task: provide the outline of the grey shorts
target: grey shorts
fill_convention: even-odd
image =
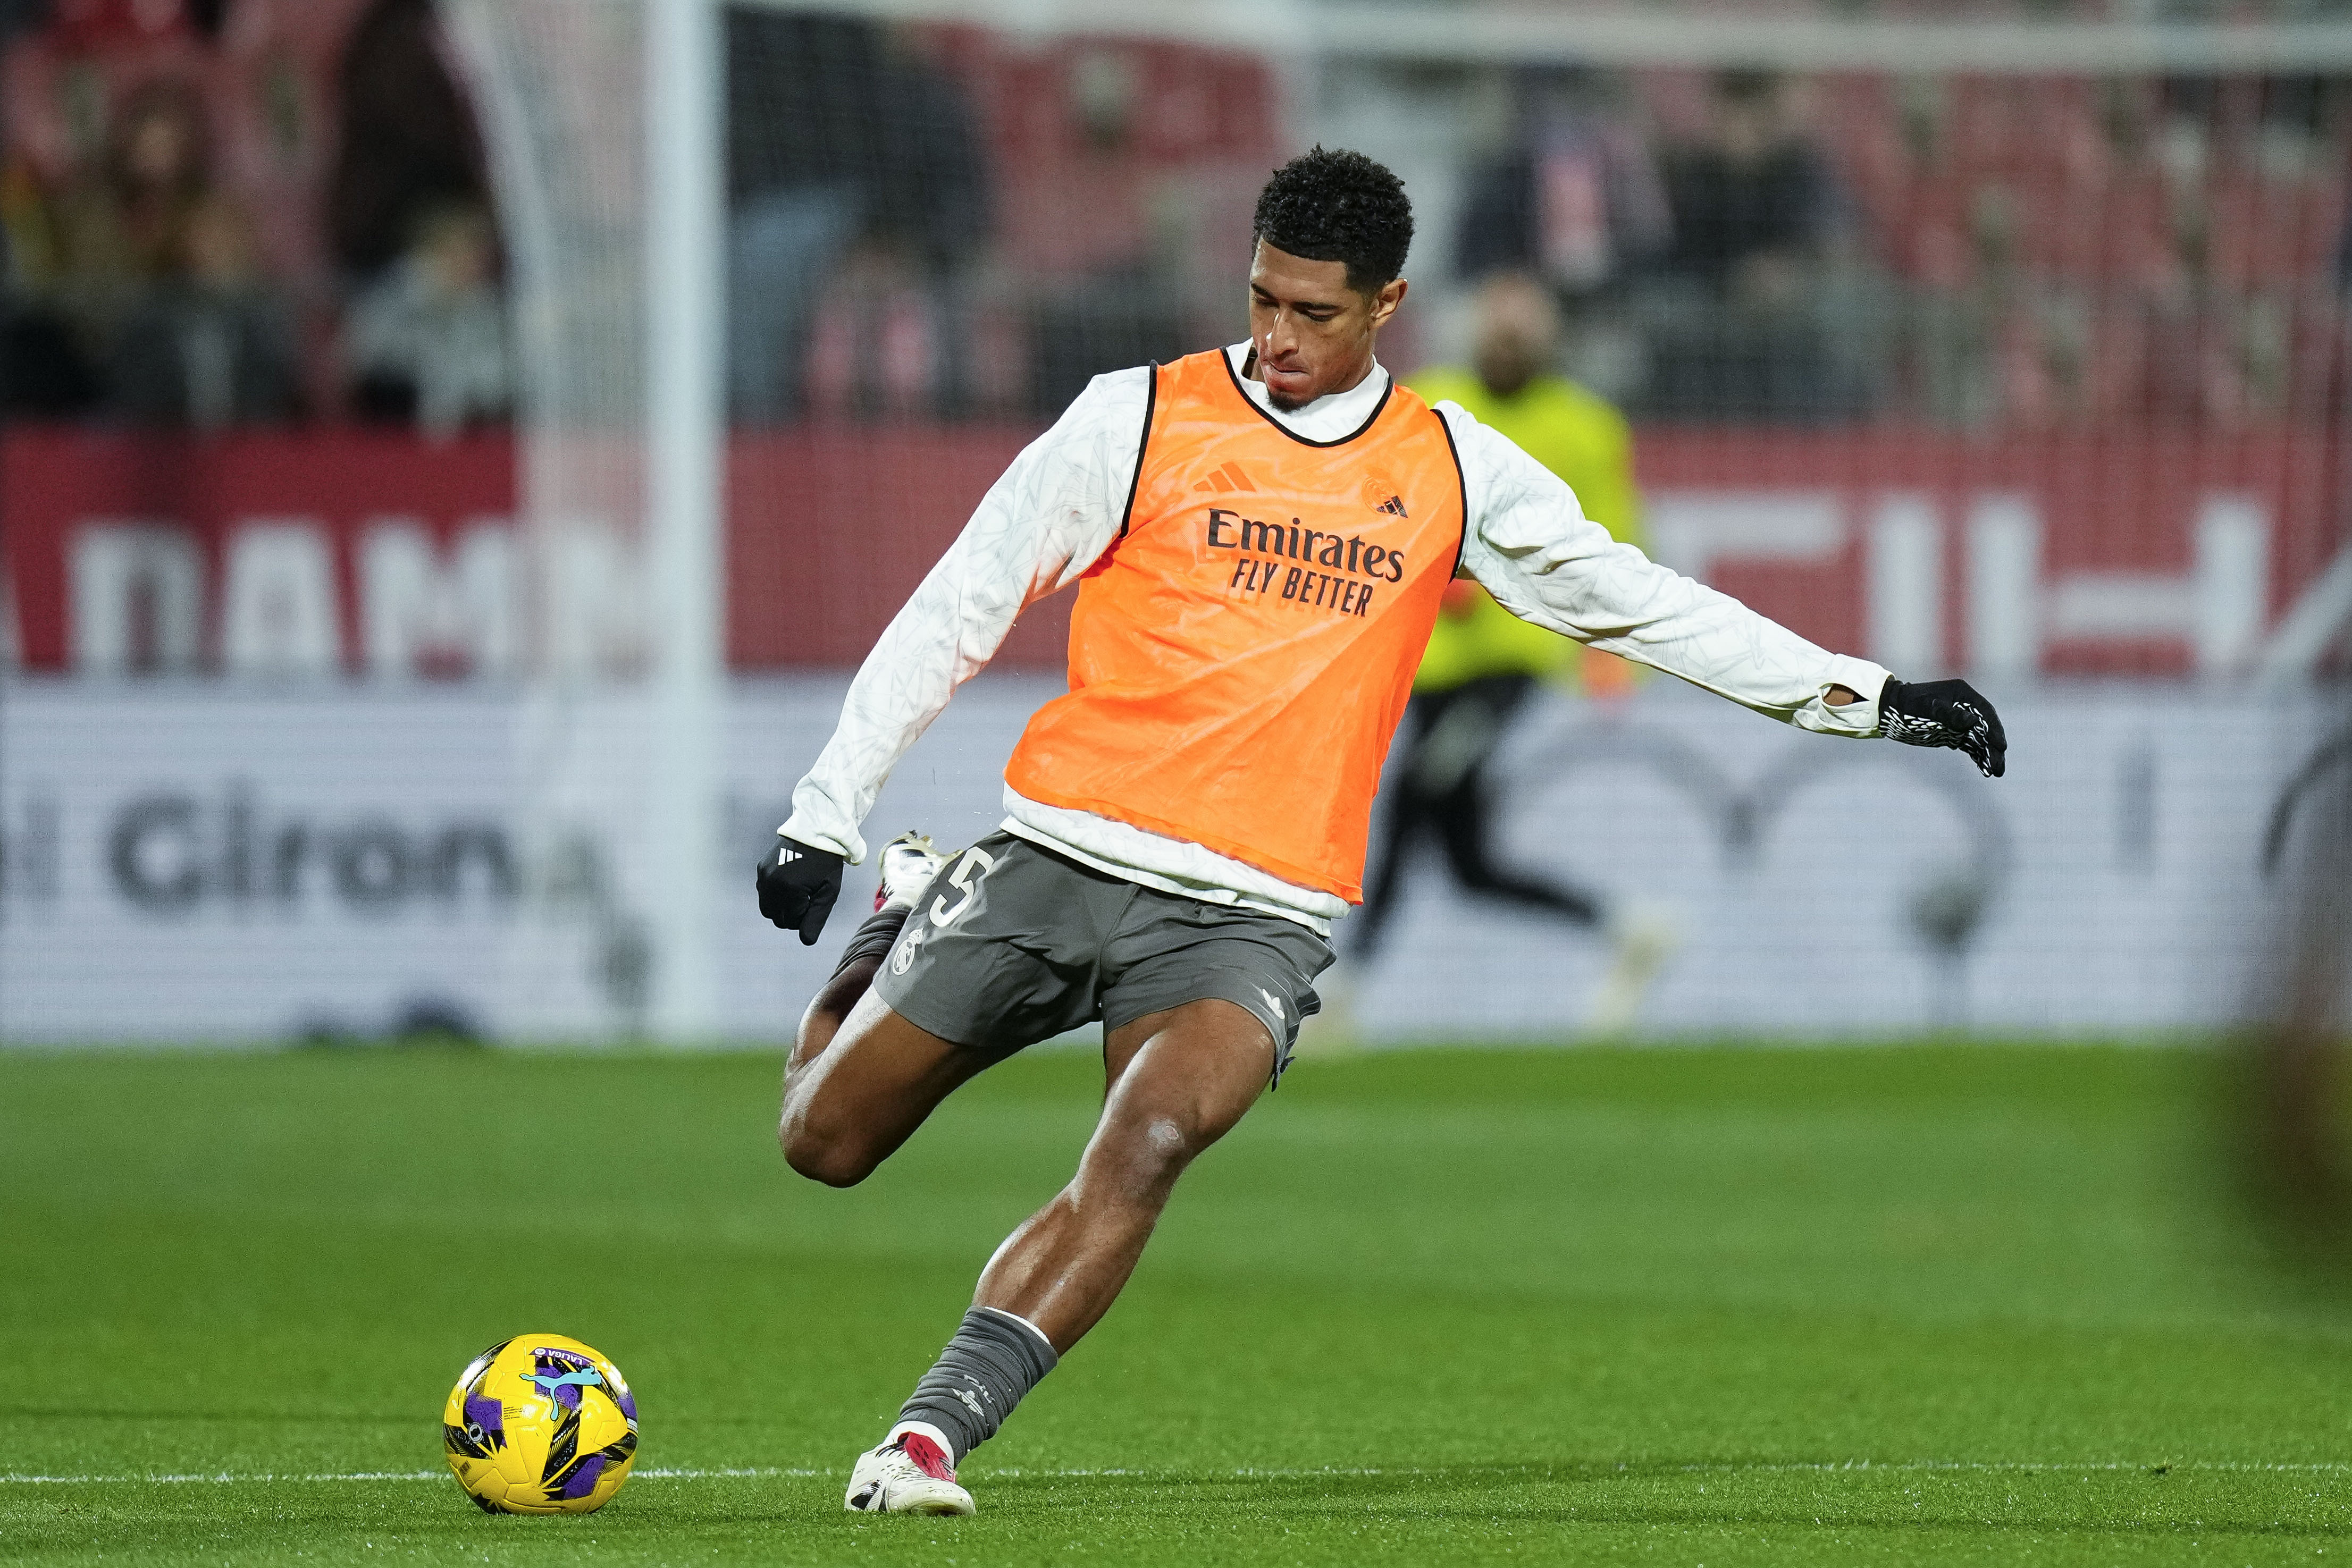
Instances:
[[[1144,1016],[1194,1000],[1218,998],[1241,1006],[1264,1022],[1276,1044],[1276,1077],[1287,1063],[1301,1019],[1321,1009],[1311,981],[1335,960],[1329,945],[1302,925],[1261,912],[1223,906],[1143,887],[1094,869],[1011,834],[1000,831],[953,855],[927,887],[875,979],[876,989],[893,1009],[927,1031],[960,1044],[994,1051],[1011,1051],[1098,1020],[1110,1031]]]

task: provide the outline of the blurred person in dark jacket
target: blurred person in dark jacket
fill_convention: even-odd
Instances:
[[[1841,223],[1842,204],[1834,177],[1821,152],[1797,124],[1782,80],[1769,71],[1736,70],[1721,72],[1712,84],[1707,131],[1703,140],[1668,149],[1664,170],[1673,219],[1673,240],[1663,264],[1726,298],[1768,304],[1789,303],[1799,295],[1810,271],[1822,263]]]
[[[1856,412],[1864,397],[1857,377],[1836,351],[1823,315],[1833,303],[1825,288],[1845,229],[1845,202],[1825,156],[1803,128],[1783,78],[1767,70],[1719,71],[1710,85],[1708,120],[1701,139],[1668,149],[1663,163],[1674,235],[1644,292],[1654,369],[1643,401],[1648,412],[1677,417],[1816,419]]]
[[[1586,68],[1530,68],[1516,73],[1514,131],[1506,151],[1473,175],[1457,232],[1456,267],[1463,278],[1475,281],[1503,271],[1535,277],[1550,289],[1563,311],[1563,351],[1580,380],[1608,393],[1620,392],[1641,373],[1642,348],[1625,308],[1625,281],[1658,255],[1672,235],[1665,193],[1644,131],[1628,112],[1615,78]]]
[[[46,266],[54,246],[54,210],[29,162],[13,154],[0,163],[0,413],[15,416],[58,416],[83,412],[100,396],[96,371],[53,299],[43,298],[36,286],[36,272]],[[49,22],[48,0],[0,0],[0,47]]]
[[[857,18],[734,10],[728,14],[729,322],[730,401],[735,418],[758,423],[793,417],[803,412],[812,315],[839,267],[853,255],[920,276],[932,306],[938,411],[955,413],[968,395],[961,271],[988,232],[989,208],[978,131],[958,84],[905,51],[883,27]]]
[[[340,123],[336,160],[327,188],[327,225],[335,257],[351,277],[369,281],[408,254],[420,216],[430,210],[468,205],[489,211],[491,204],[483,150],[471,108],[450,70],[446,44],[432,0],[374,0],[353,25],[345,46],[339,75]]]
[[[61,417],[85,413],[97,404],[101,390],[96,365],[57,298],[54,287],[57,235],[55,205],[30,161],[13,155],[0,164],[0,414],[16,417]]]
[[[1570,297],[1593,292],[1662,249],[1670,235],[1667,204],[1655,164],[1642,131],[1623,113],[1609,79],[1588,68],[1522,70],[1516,79],[1516,126],[1508,148],[1473,176],[1457,233],[1456,267],[1465,277],[1475,280],[1498,271],[1527,273]]]
[[[296,416],[301,406],[299,353],[291,312],[283,298],[261,278],[255,267],[252,234],[241,212],[215,196],[198,203],[183,222],[177,264],[144,293],[118,332],[110,378],[114,407],[132,421],[215,430],[236,424],[278,422]]]

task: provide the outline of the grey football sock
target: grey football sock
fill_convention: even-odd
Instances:
[[[900,1413],[900,1422],[921,1421],[937,1427],[948,1437],[956,1463],[995,1432],[1023,1396],[1057,1364],[1058,1356],[1040,1332],[1014,1315],[978,1306],[970,1309],[934,1367],[923,1376]]]

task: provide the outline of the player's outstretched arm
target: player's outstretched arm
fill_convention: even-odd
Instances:
[[[859,828],[895,765],[944,708],[955,688],[987,664],[1026,605],[1072,582],[1099,558],[1116,536],[1140,447],[1150,371],[1139,369],[1097,377],[1048,432],[1026,447],[989,491],[962,532],[885,630],[853,681],[834,735],[793,793],[793,810],[756,873],[762,915],[813,944],[839,891],[842,866],[865,857]]]
[[[1990,704],[1962,681],[1904,684],[1871,662],[1826,652],[1728,597],[1659,565],[1587,519],[1570,487],[1501,435],[1483,426],[1454,404],[1443,405],[1463,462],[1471,513],[1464,567],[1514,614],[1667,673],[1800,727],[1850,738],[1880,737],[1966,751],[1989,776],[1998,777],[2005,767],[2005,737]]]

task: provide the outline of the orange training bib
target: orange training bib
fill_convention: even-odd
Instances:
[[[1394,384],[1367,426],[1343,441],[1320,444],[1289,434],[1248,398],[1221,350],[1156,367],[1145,442],[1122,534],[1081,582],[1071,622],[1068,692],[1034,714],[1007,768],[1007,782],[1027,799],[1104,816],[1211,849],[1292,883],[1359,902],[1370,808],[1386,753],[1462,545],[1465,505],[1460,469],[1444,420],[1405,387]]]

